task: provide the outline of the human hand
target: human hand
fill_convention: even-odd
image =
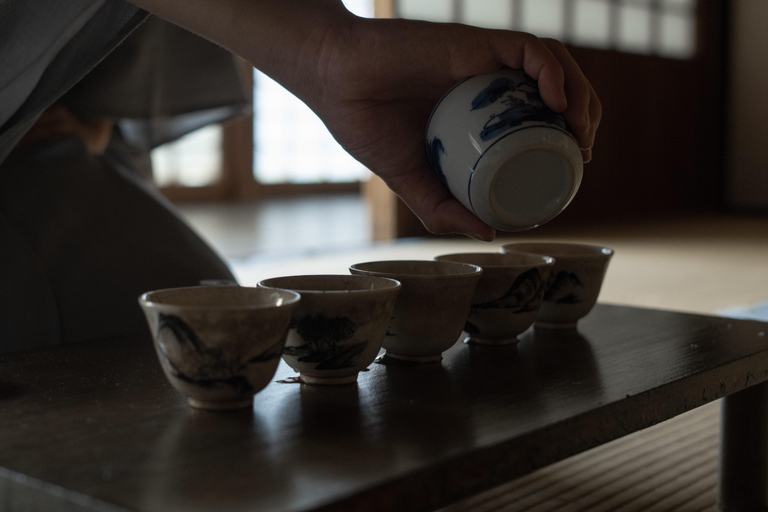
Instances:
[[[591,150],[601,115],[601,105],[592,87],[564,46],[558,42],[518,32],[482,29],[456,24],[440,24],[403,20],[377,20],[355,19],[347,31],[335,31],[318,60],[322,65],[321,82],[310,92],[297,92],[316,112],[342,146],[381,178],[414,212],[432,233],[462,233],[477,239],[491,241],[495,235],[494,229],[484,223],[457,201],[440,181],[428,163],[424,147],[424,134],[429,115],[441,96],[458,81],[469,76],[490,72],[503,67],[521,68],[538,81],[542,98],[550,108],[563,114],[577,138],[585,163],[591,159]]]
[[[104,154],[112,135],[113,120],[105,118],[82,118],[73,114],[70,110],[62,105],[55,104],[43,112],[31,129],[26,133],[19,143],[19,147],[33,147],[40,143],[54,140],[75,139],[82,141],[90,152],[97,155]]]
[[[575,134],[585,161],[591,160],[591,150],[602,110],[595,92],[567,50],[558,42],[512,31],[483,29],[457,24],[442,24],[396,19],[361,19],[350,14],[339,0],[168,0],[129,0],[135,4],[224,46],[272,77],[313,108],[342,146],[381,178],[413,210],[429,231],[440,234],[461,233],[483,240],[492,240],[496,232],[459,203],[431,170],[426,157],[424,138],[429,114],[442,95],[461,79],[506,67],[521,68],[538,81],[543,101],[555,111],[562,112]]]

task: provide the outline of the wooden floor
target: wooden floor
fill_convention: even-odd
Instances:
[[[558,232],[544,229],[501,239],[489,244],[457,238],[401,241],[387,244],[359,243],[365,235],[351,233],[354,218],[346,229],[343,225],[332,228],[355,243],[336,243],[332,235],[327,235],[327,244],[304,245],[304,250],[244,253],[226,245],[227,234],[210,230],[203,233],[227,257],[241,284],[252,285],[266,277],[306,273],[346,273],[349,264],[376,259],[429,259],[443,253],[472,250],[495,251],[506,241],[544,238],[606,244],[615,250],[599,301],[702,313],[734,313],[768,301],[768,217],[715,217],[709,216],[587,227]],[[584,512],[693,511],[716,510],[719,402],[715,402],[656,426],[597,448],[445,509],[445,512],[540,511]],[[334,217],[344,225],[344,215]],[[313,235],[323,237],[322,228]]]

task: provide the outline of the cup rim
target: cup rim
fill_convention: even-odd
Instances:
[[[528,242],[515,242],[503,244],[500,249],[505,253],[513,252],[518,253],[548,255],[555,258],[584,259],[592,258],[596,257],[606,259],[611,258],[615,252],[612,248],[599,244],[575,242],[543,241],[541,242],[532,241]],[[562,248],[570,248],[579,251],[574,253],[568,252],[562,252]]]
[[[402,286],[399,281],[387,277],[347,274],[305,274],[301,275],[283,276],[270,278],[259,281],[258,286],[262,288],[271,289],[278,289],[294,291],[300,294],[314,295],[325,294],[363,294],[375,292],[382,293],[399,290]],[[373,280],[380,285],[379,287],[349,288],[341,289],[313,287],[306,288],[301,286],[293,286],[278,283],[291,279],[301,280],[310,278],[330,282],[337,282],[342,278],[362,281],[367,279]]]
[[[555,264],[556,259],[550,255],[526,253],[520,252],[519,254],[538,259],[540,261],[533,261],[525,263],[505,263],[477,265],[483,268],[518,268],[541,267],[550,267]],[[491,257],[499,255],[504,255],[509,253],[495,252],[482,252],[476,251],[474,252],[448,253],[434,257],[439,261],[458,261],[450,258],[476,258]]]
[[[379,260],[356,263],[349,266],[350,272],[354,271],[361,272],[362,275],[389,277],[396,279],[403,278],[451,278],[458,279],[479,277],[482,273],[482,267],[469,263],[433,259],[431,260]],[[456,273],[447,273],[411,272],[399,270],[377,270],[364,267],[369,266],[392,264],[412,265],[427,268],[436,268],[440,266],[456,269]]]
[[[200,291],[213,292],[217,290],[226,290],[230,292],[234,290],[239,290],[233,293],[251,293],[260,294],[264,288],[225,285],[219,286],[198,285],[194,286],[166,288],[149,291],[141,294],[138,300],[141,305],[147,307],[160,307],[182,309],[189,311],[226,311],[263,310],[283,307],[293,305],[300,301],[300,294],[292,290],[280,289],[271,289],[280,294],[280,301],[276,303],[248,304],[248,303],[224,305],[220,304],[191,304],[179,302],[165,302],[159,299],[163,295],[187,291],[195,292]]]

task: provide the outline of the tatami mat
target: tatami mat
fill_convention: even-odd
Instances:
[[[512,512],[525,511],[548,512],[599,512],[676,511],[681,512],[716,511],[716,496],[720,402],[718,401],[682,415],[674,419],[612,442],[539,470],[505,485],[445,508],[441,512]]]

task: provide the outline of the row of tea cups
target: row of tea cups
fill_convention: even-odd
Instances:
[[[571,328],[594,307],[613,250],[598,245],[551,243],[506,243],[499,252],[445,254],[430,260],[375,261],[350,265],[350,275],[311,275],[278,277],[263,280],[255,288],[217,285],[159,290],[143,294],[139,301],[147,319],[162,368],[169,381],[186,396],[193,407],[212,409],[227,409],[251,406],[254,394],[264,388],[274,376],[281,356],[298,373],[301,381],[308,384],[340,384],[356,382],[359,372],[368,367],[384,347],[387,358],[421,362],[436,361],[466,333],[466,342],[482,344],[508,344],[533,325],[545,328]]]

